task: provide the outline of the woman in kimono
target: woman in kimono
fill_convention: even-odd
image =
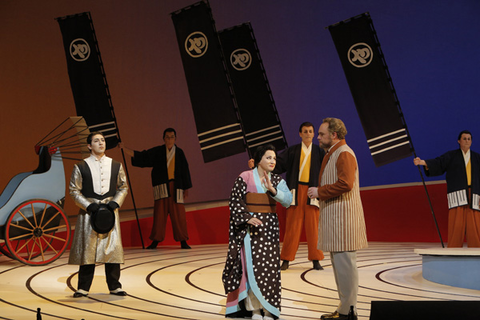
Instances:
[[[80,208],[69,258],[69,264],[79,265],[78,284],[77,290],[72,297],[78,298],[87,296],[94,277],[95,263],[104,263],[107,283],[111,295],[127,296],[119,281],[120,275],[120,264],[124,263],[123,249],[122,245],[118,209],[123,203],[128,189],[125,173],[121,164],[105,155],[106,145],[104,135],[99,132],[93,132],[87,138],[87,145],[91,152],[90,156],[74,166],[69,186],[70,194],[76,205]],[[112,229],[105,233],[99,233],[94,230],[91,224],[92,215],[96,214],[100,209],[100,204],[105,204],[113,211],[115,219]]]
[[[252,319],[259,320],[272,320],[280,317],[281,291],[280,269],[279,224],[276,212],[276,202],[280,202],[284,207],[288,207],[292,201],[292,195],[281,176],[271,173],[275,167],[276,161],[275,148],[271,145],[259,146],[254,157],[255,169],[243,172],[236,180],[231,193],[229,204],[230,211],[229,244],[229,249],[222,278],[227,296],[226,317],[237,317],[247,311],[252,313]],[[263,309],[264,318],[261,313]]]

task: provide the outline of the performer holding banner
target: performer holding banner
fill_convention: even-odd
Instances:
[[[424,167],[424,171],[427,176],[436,176],[446,174],[448,204],[449,208],[448,229],[448,247],[462,247],[466,235],[467,245],[470,247],[480,247],[480,208],[479,204],[480,200],[480,154],[470,150],[472,142],[472,136],[469,131],[465,130],[459,133],[458,139],[459,149],[450,151],[434,159],[426,160],[422,160],[417,156],[413,161],[416,166],[420,165]]]
[[[358,287],[358,271],[356,263],[356,251],[368,246],[366,235],[366,230],[362,205],[359,188],[359,172],[356,157],[353,151],[345,142],[346,128],[342,120],[334,118],[325,118],[318,132],[318,139],[321,148],[328,150],[323,160],[319,178],[320,183],[318,187],[310,187],[307,194],[311,198],[319,198],[321,216],[319,226],[319,236],[318,248],[330,252],[331,260],[340,302],[335,312],[321,316],[321,320],[357,320],[355,310],[357,301]]]
[[[80,265],[78,277],[78,290],[72,295],[76,298],[87,296],[93,280],[96,263],[105,263],[106,280],[111,294],[122,296],[127,295],[119,281],[120,275],[120,264],[124,262],[123,250],[120,229],[120,222],[118,214],[118,209],[123,203],[128,191],[126,176],[120,163],[105,156],[106,143],[103,134],[98,132],[93,132],[87,138],[87,145],[91,152],[90,157],[75,165],[72,174],[69,187],[71,196],[80,210],[76,224],[74,237],[70,251],[69,264]],[[109,222],[110,226],[106,227],[105,222]],[[109,209],[114,214],[108,214]],[[97,220],[93,218],[99,216]]]
[[[279,262],[279,229],[278,218],[276,214],[276,202],[280,202],[284,207],[288,207],[292,200],[292,196],[285,181],[278,175],[272,173],[276,163],[275,148],[271,145],[257,147],[254,158],[255,169],[243,172],[236,180],[231,195],[229,205],[230,209],[229,248],[222,279],[227,296],[226,317],[236,317],[245,315],[245,309],[253,313],[252,319],[272,320],[280,316],[281,304],[281,286]],[[260,314],[263,308],[264,317]]]
[[[124,147],[123,143],[118,144],[124,150],[126,154],[131,156],[132,165],[139,167],[152,167],[152,171],[151,175],[155,201],[154,206],[154,220],[150,237],[152,242],[146,249],[155,249],[159,242],[163,241],[165,237],[165,232],[168,214],[170,217],[175,241],[181,242],[181,249],[190,249],[191,247],[186,243],[189,238],[186,220],[186,214],[184,204],[184,199],[188,196],[188,191],[192,186],[188,163],[183,150],[176,146],[176,131],[172,128],[166,128],[163,134],[164,145],[139,152]]]

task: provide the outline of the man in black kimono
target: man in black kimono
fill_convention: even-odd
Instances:
[[[164,241],[166,225],[168,214],[170,217],[175,241],[181,242],[181,249],[191,249],[187,242],[189,238],[187,229],[184,199],[187,197],[188,191],[192,186],[188,163],[183,150],[175,145],[176,139],[176,131],[172,128],[166,128],[163,134],[164,145],[154,147],[150,149],[139,152],[124,147],[122,143],[118,145],[124,149],[125,153],[131,156],[132,165],[139,167],[152,167],[151,176],[155,202],[154,205],[154,220],[150,237],[152,242],[146,249],[155,249],[159,242]]]
[[[470,150],[472,142],[472,136],[469,131],[465,130],[459,133],[458,139],[459,149],[450,151],[434,159],[427,160],[423,160],[418,157],[414,159],[414,165],[423,165],[426,176],[437,176],[446,173],[448,206],[449,206],[448,231],[448,247],[462,247],[466,235],[467,243],[469,247],[480,247],[480,205],[480,154]]]
[[[319,204],[317,199],[311,199],[307,197],[307,188],[318,185],[318,179],[321,166],[325,151],[313,143],[313,138],[315,134],[313,123],[305,122],[300,125],[299,134],[302,142],[287,149],[277,155],[277,164],[273,172],[279,174],[286,173],[286,180],[289,188],[293,194],[293,202],[286,212],[285,232],[281,254],[282,265],[280,269],[285,270],[289,268],[289,262],[294,260],[298,249],[303,226],[305,228],[308,250],[308,260],[313,261],[313,268],[317,270],[323,269],[319,261],[324,259],[323,251],[317,249],[319,210]]]

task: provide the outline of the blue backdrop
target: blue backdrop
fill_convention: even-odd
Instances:
[[[480,0],[404,0],[396,1],[374,0],[209,0],[218,30],[251,21],[279,114],[289,145],[299,143],[298,126],[305,121],[313,122],[317,130],[322,118],[330,116],[342,118],[348,128],[347,142],[358,155],[361,187],[421,181],[410,157],[377,169],[374,164],[336,51],[327,26],[365,12],[370,12],[417,154],[423,158],[431,158],[458,147],[457,134],[465,128],[473,132],[473,151],[480,133],[478,127],[479,60]],[[189,0],[117,0],[47,1],[0,1],[0,104],[3,108],[0,135],[9,146],[1,151],[0,167],[5,168],[0,176],[0,186],[5,186],[12,174],[36,167],[36,158],[32,153],[33,146],[45,134],[75,111],[58,24],[53,18],[86,11],[91,12],[122,139],[128,147],[141,150],[163,143],[161,134],[166,127],[177,128],[179,146],[184,150],[190,163],[193,185],[188,202],[227,199],[235,177],[246,168],[247,153],[204,164],[202,159],[180,55],[170,13],[196,2]],[[139,207],[151,205],[150,173],[148,169],[129,168]],[[109,155],[120,160],[120,151],[109,149]],[[66,163],[66,179],[70,176],[72,163]]]

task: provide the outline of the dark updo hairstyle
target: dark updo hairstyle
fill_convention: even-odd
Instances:
[[[271,144],[266,144],[268,145],[263,145],[258,147],[255,152],[254,157],[254,163],[255,167],[257,167],[259,162],[263,159],[262,158],[266,152],[270,150],[274,152],[276,152],[276,151],[275,147]]]
[[[98,131],[94,132],[91,132],[87,137],[86,141],[88,145],[91,145],[93,137],[96,135],[101,135],[105,140],[105,137],[103,133]]]

